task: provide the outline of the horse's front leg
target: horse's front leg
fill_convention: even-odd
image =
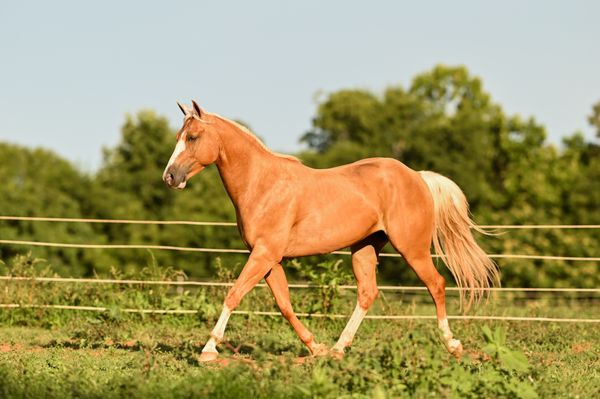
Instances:
[[[280,257],[274,256],[273,252],[263,247],[255,247],[252,251],[248,260],[238,278],[227,294],[224,304],[222,312],[212,332],[209,340],[205,345],[200,356],[200,361],[205,362],[214,360],[218,357],[218,352],[216,346],[222,341],[227,323],[232,311],[238,306],[241,300],[275,265],[279,264]]]
[[[316,342],[313,335],[300,321],[297,317],[292,307],[290,299],[288,283],[283,268],[280,264],[276,264],[267,275],[265,279],[273,294],[283,316],[290,324],[304,344],[307,346],[313,356],[320,356],[328,353],[327,347]]]

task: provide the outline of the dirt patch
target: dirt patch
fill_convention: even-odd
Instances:
[[[200,363],[209,368],[214,368],[219,369],[223,367],[229,366],[231,364],[244,364],[256,367],[256,363],[253,359],[246,357],[238,355],[228,356],[219,355],[216,359],[208,362]]]
[[[89,352],[89,355],[94,358],[99,358],[103,356],[103,355],[102,351],[98,350],[93,350]]]
[[[576,343],[571,346],[571,350],[575,353],[579,353],[587,351],[591,349],[592,348],[592,344],[588,342],[583,342],[581,343]]]
[[[0,352],[4,352],[4,353],[12,351],[18,351],[22,349],[23,347],[23,345],[18,343],[13,345],[12,345],[8,343],[4,343],[0,344]]]

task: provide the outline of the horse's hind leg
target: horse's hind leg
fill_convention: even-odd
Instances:
[[[433,263],[429,250],[429,245],[414,246],[409,249],[402,249],[397,247],[391,235],[390,240],[396,249],[403,255],[405,259],[420,279],[426,286],[435,304],[438,323],[438,327],[443,335],[443,341],[448,351],[457,358],[461,357],[463,350],[461,342],[454,338],[449,326],[447,318],[445,300],[445,278],[439,274]]]
[[[327,349],[323,344],[319,344],[314,341],[314,336],[300,321],[295,314],[290,301],[288,283],[282,265],[277,263],[266,276],[265,279],[273,294],[283,316],[291,325],[301,340],[308,348],[313,356],[323,355],[327,353]]]
[[[460,341],[454,338],[449,326],[447,318],[445,300],[445,279],[439,273],[434,265],[430,254],[427,253],[421,256],[417,256],[405,257],[409,264],[426,286],[435,303],[438,323],[438,327],[442,332],[444,344],[449,352],[456,357],[460,359],[463,349]]]
[[[378,290],[376,280],[376,267],[378,260],[378,254],[388,240],[383,235],[375,234],[352,246],[352,265],[354,274],[357,281],[358,293],[358,300],[354,311],[346,326],[341,334],[339,339],[332,349],[332,352],[342,356],[345,348],[351,345],[354,336],[366,314],[378,295]]]

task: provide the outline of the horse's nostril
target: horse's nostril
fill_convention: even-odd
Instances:
[[[173,183],[174,179],[174,177],[172,173],[167,173],[165,177],[165,182],[170,185]]]

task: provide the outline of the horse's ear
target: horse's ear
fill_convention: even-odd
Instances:
[[[197,115],[201,120],[202,117],[204,112],[203,111],[195,101],[196,100],[192,100],[192,104]]]
[[[190,109],[186,106],[178,102],[177,103],[177,104],[184,115],[187,116],[190,114]]]

